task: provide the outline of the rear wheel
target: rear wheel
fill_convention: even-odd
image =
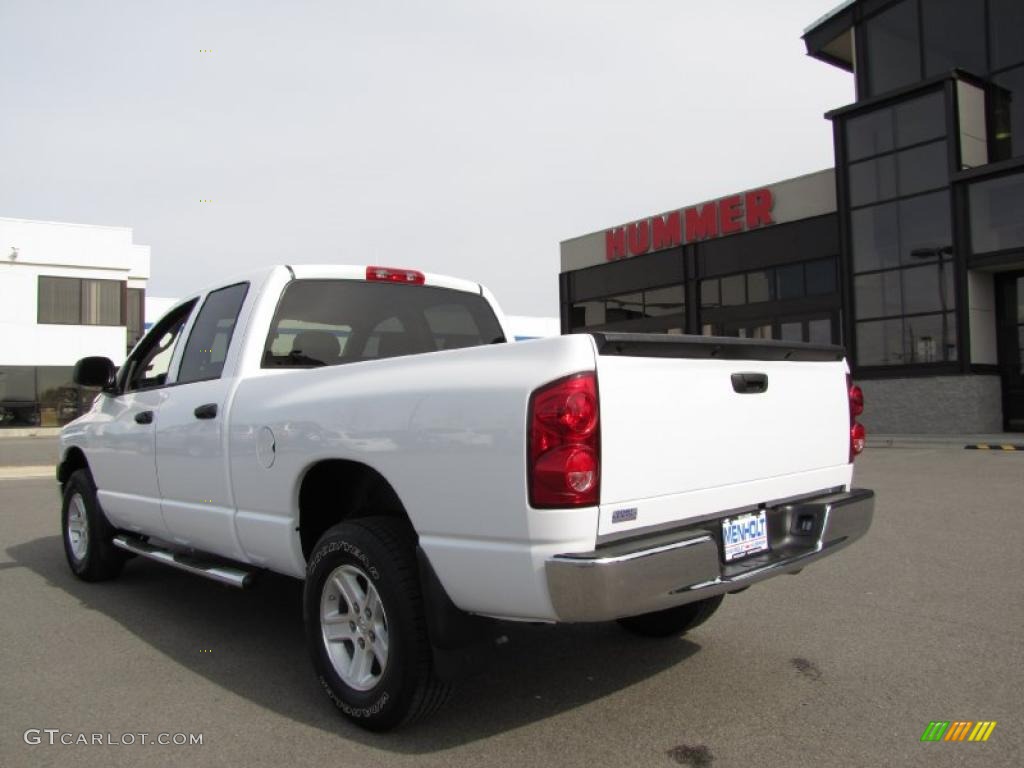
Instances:
[[[680,635],[702,624],[710,618],[722,603],[725,595],[718,595],[713,597],[664,610],[621,619],[617,621],[622,627],[635,634],[647,637],[666,637]]]
[[[71,475],[64,488],[61,520],[65,552],[71,570],[80,578],[86,581],[100,581],[115,578],[120,572],[128,555],[117,548],[112,543],[114,530],[106,519],[99,504],[93,479],[87,469],[79,469]]]
[[[435,677],[416,562],[414,538],[405,521],[375,516],[335,525],[324,534],[310,556],[304,591],[304,617],[308,648],[321,685],[338,708],[356,724],[373,731],[388,730],[435,711],[446,699],[450,688]]]

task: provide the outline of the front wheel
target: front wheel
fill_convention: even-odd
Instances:
[[[88,470],[81,469],[73,472],[64,487],[61,520],[65,553],[71,570],[84,581],[100,581],[114,578],[119,575],[128,555],[116,548],[112,542],[114,532],[101,509],[92,477]]]
[[[339,524],[326,531],[310,555],[304,591],[304,618],[308,648],[322,687],[338,708],[351,720],[367,730],[385,731],[432,712],[446,700],[449,687],[436,678],[427,633],[412,532],[402,520],[375,516]]]
[[[660,638],[680,635],[702,624],[709,619],[722,603],[725,595],[719,595],[660,611],[619,619],[618,623],[632,633],[643,636]]]

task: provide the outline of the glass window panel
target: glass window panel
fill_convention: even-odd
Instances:
[[[889,155],[872,160],[863,161],[848,166],[850,201],[851,206],[859,206],[894,197],[897,193],[896,178],[896,165],[894,156]]]
[[[898,266],[899,262],[899,238],[898,203],[888,203],[858,210],[851,212],[854,272],[859,272]]]
[[[956,67],[978,75],[985,74],[987,67],[986,62],[985,19],[983,3],[960,0],[926,0],[922,4],[923,47],[925,62],[925,77],[945,73]]]
[[[846,141],[848,160],[852,162],[867,157],[891,151],[894,147],[893,110],[888,107],[849,119],[845,125]]]
[[[0,403],[31,402],[35,401],[36,397],[35,368],[29,366],[0,366]]]
[[[899,191],[901,196],[909,195],[947,185],[949,177],[948,168],[947,146],[945,140],[935,143],[921,146],[898,153]]]
[[[78,279],[61,278],[40,276],[38,284],[38,304],[37,317],[39,323],[68,324],[81,324],[81,285]]]
[[[857,347],[857,364],[863,366],[901,365],[905,362],[902,319],[858,322],[856,327]]]
[[[745,294],[745,276],[742,274],[726,277],[721,279],[721,297],[722,305],[727,306],[743,305],[746,301]]]
[[[122,290],[123,284],[117,281],[85,279],[81,281],[82,299],[82,323],[88,325],[121,325],[121,308]]]
[[[943,91],[939,91],[899,104],[894,108],[896,128],[896,143],[898,147],[904,147],[933,139],[944,138],[946,134],[945,100]]]
[[[830,318],[821,318],[808,321],[808,342],[815,344],[832,344],[832,324]]]
[[[461,304],[468,310],[479,333],[476,344],[488,344],[505,341],[502,331],[486,299],[478,295],[431,286],[409,286],[390,283],[338,280],[300,279],[289,284],[280,300],[265,346],[263,367],[307,367],[319,363],[296,361],[304,347],[317,350],[316,359],[338,364],[390,357],[434,352],[448,340],[435,338],[427,319],[431,307]],[[301,324],[324,332],[305,336],[292,330]],[[292,335],[292,343],[286,351],[277,340],[282,335]]]
[[[141,289],[129,288],[127,292],[127,300],[126,317],[128,349],[130,350],[143,334],[144,328],[144,299],[145,291]]]
[[[82,280],[81,285],[82,323],[88,325],[99,325],[100,302],[99,300],[100,282],[93,280]]]
[[[481,334],[473,315],[466,306],[458,303],[442,304],[426,307],[423,313],[438,350],[463,348],[481,344]]]
[[[643,317],[643,294],[639,292],[607,298],[606,303],[606,314],[607,322],[617,322],[635,319]]]
[[[748,303],[766,302],[773,299],[773,280],[774,276],[771,271],[756,271],[747,274]]]
[[[1017,312],[1017,324],[1024,324],[1024,276],[1016,279]]]
[[[285,319],[278,325],[266,354],[272,358],[288,357],[295,346],[295,338],[304,331],[326,331],[335,337],[341,349],[341,354],[344,355],[351,335],[351,326],[346,324],[320,323],[312,321],[293,319]]]
[[[920,75],[917,0],[905,0],[867,20],[864,24],[867,48],[868,81],[871,95],[876,95],[919,81]]]
[[[674,285],[645,291],[644,302],[646,315],[651,317],[682,314],[684,310],[685,294],[683,285]]]
[[[572,324],[574,328],[589,327],[602,324],[606,322],[605,308],[604,300],[597,301],[581,302],[573,305],[572,312]]]
[[[856,317],[865,319],[869,318],[891,316],[901,314],[900,270],[864,275],[859,275],[854,278],[854,287],[856,307]]]
[[[0,427],[16,427],[35,426],[39,424],[39,410],[36,391],[36,368],[29,366],[0,366]]]
[[[802,264],[779,267],[775,270],[777,285],[777,298],[781,300],[797,298],[805,296],[804,283],[804,273]]]
[[[237,318],[248,290],[248,283],[242,283],[211,292],[206,298],[194,324],[185,347],[178,376],[179,383],[216,379],[221,375]]]
[[[193,300],[169,312],[144,338],[127,362],[125,368],[125,376],[122,380],[126,391],[131,391],[165,385],[170,364],[178,341],[197,300]]]
[[[993,69],[1000,69],[1024,61],[1024,4],[1019,0],[989,0],[989,17],[991,28],[991,56]]]
[[[956,360],[956,334],[953,314],[907,317],[904,322],[905,334],[905,350],[908,363],[930,363]]]
[[[1018,326],[1018,347],[1019,373],[1024,376],[1024,326]]]
[[[40,408],[40,426],[61,426],[76,418],[80,414],[79,401],[79,391],[72,381],[73,368],[69,366],[45,366],[36,368],[37,386],[37,397]]]
[[[821,295],[836,292],[836,262],[834,258],[811,261],[805,265],[806,283],[806,295]]]
[[[952,257],[952,240],[950,214],[949,193],[943,191],[902,200],[898,203],[901,260],[902,264],[917,264],[928,258],[938,258],[939,253],[946,258]]]
[[[701,303],[701,307],[715,307],[720,306],[719,282],[716,278],[712,280],[705,280],[700,283]]]
[[[1005,118],[1002,126],[997,128],[996,143],[1000,145],[1003,157],[1016,157],[1024,155],[1024,66],[997,75],[994,80],[997,84],[1008,91],[1007,99],[1004,103],[1008,118],[1009,126],[1005,124]],[[1018,36],[1024,41],[1024,34],[1017,32]],[[1008,127],[1010,135],[1005,135]]]
[[[971,185],[969,189],[970,223],[973,253],[980,253],[1024,247],[1024,173],[987,180]]]
[[[944,263],[906,269],[902,271],[903,303],[903,313],[911,314],[953,309],[952,288],[953,278],[951,265]]]
[[[795,321],[797,322],[786,322],[780,324],[780,338],[785,341],[791,341],[798,342],[803,341],[803,322]]]

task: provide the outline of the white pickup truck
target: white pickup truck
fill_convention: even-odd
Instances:
[[[614,620],[647,637],[679,634],[706,620],[728,594],[775,575],[795,572],[864,535],[872,520],[874,493],[851,487],[854,457],[864,446],[860,389],[851,385],[842,348],[739,339],[595,333],[511,343],[501,312],[487,289],[470,282],[400,268],[280,265],[181,300],[138,344],[118,371],[108,358],[85,358],[75,366],[76,383],[102,388],[88,413],[63,428],[57,477],[61,485],[63,542],[72,571],[87,582],[112,578],[136,555],[243,588],[263,569],[304,580],[304,618],[311,658],[324,690],[344,713],[367,729],[385,730],[435,709],[445,698],[451,679],[445,660],[484,636],[492,621],[581,622]]]

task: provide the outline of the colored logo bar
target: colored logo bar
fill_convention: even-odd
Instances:
[[[923,742],[953,741],[958,742],[963,741],[980,742],[987,741],[991,735],[997,723],[996,721],[930,721],[919,740]]]

